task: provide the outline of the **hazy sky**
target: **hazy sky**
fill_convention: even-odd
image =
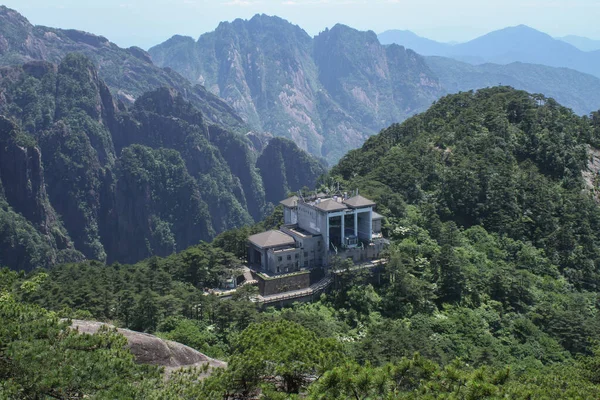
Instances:
[[[197,38],[202,33],[214,30],[220,21],[230,21],[236,18],[250,18],[257,13],[277,15],[299,25],[312,35],[339,22],[363,30],[372,30],[378,33],[390,29],[409,29],[420,35],[441,41],[465,41],[490,31],[509,26],[525,24],[555,36],[571,34],[600,39],[600,0],[317,0],[104,0],[100,1],[80,0],[7,0],[3,4],[17,10],[35,24],[61,28],[74,28],[102,35],[121,46],[136,45],[146,49],[167,39],[177,33]]]

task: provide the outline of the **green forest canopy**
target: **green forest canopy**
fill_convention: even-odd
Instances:
[[[1,276],[3,336],[24,314],[35,312],[33,320],[57,321],[44,316],[84,317],[110,321],[182,342],[228,362],[230,366],[198,384],[194,371],[180,372],[167,382],[156,379],[153,371],[136,372],[136,365],[123,364],[138,386],[123,381],[122,392],[142,398],[255,398],[259,392],[268,399],[291,398],[300,394],[311,399],[435,398],[550,398],[561,392],[562,398],[595,398],[600,396],[600,307],[598,262],[600,210],[595,199],[595,182],[585,181],[581,174],[588,161],[588,148],[599,146],[600,120],[597,114],[581,118],[549,99],[502,87],[445,97],[425,112],[370,139],[363,148],[349,153],[323,182],[338,181],[346,191],[357,188],[378,202],[378,212],[385,215],[384,231],[391,240],[386,268],[379,280],[360,272],[343,273],[335,289],[313,304],[298,304],[282,310],[267,309],[259,312],[250,300],[252,289],[246,289],[227,301],[202,295],[203,287],[213,285],[238,265],[247,234],[278,225],[279,213],[259,225],[223,233],[211,244],[202,244],[166,258],[153,258],[133,265],[77,263],[25,275],[4,270]],[[57,378],[53,387],[33,385],[44,372],[25,356],[17,366],[12,356],[28,348],[32,327],[1,338],[0,371],[3,394],[26,393],[32,398],[46,390],[62,390],[70,384]],[[103,386],[91,387],[84,383],[75,389],[96,398],[105,396]],[[42,337],[51,337],[55,322],[45,323]],[[49,346],[44,340],[35,346]]]

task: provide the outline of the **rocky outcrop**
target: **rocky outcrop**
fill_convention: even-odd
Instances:
[[[257,161],[257,166],[263,179],[267,201],[277,204],[288,196],[289,192],[296,192],[306,186],[311,189],[315,187],[318,178],[326,172],[325,166],[301,150],[291,140],[280,138],[274,138],[269,143],[267,147]]]
[[[21,214],[39,228],[43,233],[48,234],[52,223],[52,213],[48,208],[40,150],[32,144],[32,139],[19,132],[19,127],[13,122],[0,115],[0,180],[2,184],[4,197],[9,204],[13,205],[14,210]]]
[[[127,339],[129,348],[138,363],[156,365],[164,367],[168,373],[181,368],[198,367],[209,366],[209,371],[202,376],[210,375],[210,370],[216,368],[225,368],[228,366],[225,362],[211,358],[189,347],[176,342],[161,339],[155,336],[126,329],[117,328],[117,331]],[[94,321],[72,320],[72,328],[86,334],[95,334],[103,325],[114,328],[114,326]]]

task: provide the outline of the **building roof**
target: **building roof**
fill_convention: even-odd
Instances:
[[[372,220],[380,220],[384,218],[382,215],[374,211],[372,211]]]
[[[349,208],[343,203],[337,202],[337,201],[331,198],[327,199],[324,199],[319,202],[320,203],[316,203],[313,205],[321,210],[328,212],[343,210]]]
[[[257,247],[262,248],[269,248],[295,244],[295,241],[292,236],[289,235],[277,230],[271,230],[250,236],[248,240]]]
[[[350,198],[344,201],[345,204],[352,208],[360,208],[365,207],[374,206],[377,204],[376,203],[360,195],[356,195],[356,196]]]
[[[280,201],[280,205],[281,204],[288,208],[292,208],[297,206],[297,201],[300,199],[296,196],[292,196],[284,200]]]

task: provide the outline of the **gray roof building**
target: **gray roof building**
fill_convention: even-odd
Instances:
[[[357,194],[349,199],[345,193],[331,195],[319,194],[308,197],[292,196],[280,202],[284,209],[284,225],[278,230],[273,230],[250,236],[248,246],[248,261],[251,266],[273,274],[281,274],[328,265],[335,255],[352,258],[356,263],[377,257],[383,248],[381,230],[382,216],[374,212],[375,202]]]

